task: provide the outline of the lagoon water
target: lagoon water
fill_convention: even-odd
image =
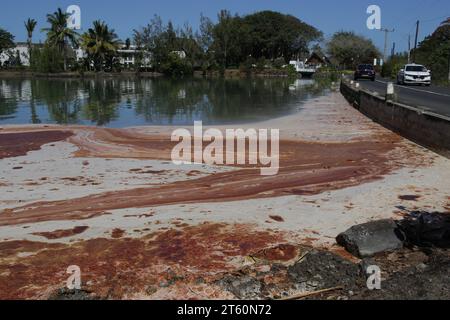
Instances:
[[[309,99],[322,95],[328,90],[328,83],[314,80],[266,79],[244,79],[236,80],[214,79],[210,80],[193,78],[180,80],[159,78],[157,79],[108,79],[92,80],[0,79],[0,125],[15,124],[69,124],[101,126],[115,128],[149,125],[192,125],[195,120],[202,120],[205,125],[212,125],[253,122],[277,117],[300,111],[302,103]]]

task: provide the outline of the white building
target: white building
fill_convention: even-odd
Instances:
[[[30,66],[29,56],[28,49],[28,44],[26,43],[17,43],[15,47],[5,51],[0,55],[0,62],[1,66],[4,66],[6,62],[6,64],[14,64],[15,60],[19,56],[21,65],[26,66]]]
[[[118,50],[119,57],[120,61],[120,64],[125,67],[134,67],[138,59],[138,55],[142,55],[141,68],[150,68],[152,67],[151,60],[152,56],[150,52],[143,50],[139,50],[136,45],[131,45],[128,47],[125,46]]]
[[[124,67],[130,67],[135,66],[136,62],[138,58],[138,54],[142,54],[141,68],[151,68],[152,66],[151,62],[152,56],[150,52],[145,51],[137,49],[137,47],[132,44],[129,48],[125,47],[125,46],[118,50],[120,64]],[[1,66],[14,63],[18,55],[20,58],[21,65],[26,66],[30,66],[28,47],[28,43],[17,43],[15,47],[11,49],[4,51],[0,56],[0,60]],[[87,53],[81,48],[78,48],[74,50],[77,61],[79,61],[87,57]],[[33,48],[41,45],[33,44]]]
[[[151,68],[152,64],[151,63],[151,53],[141,50],[137,49],[137,46],[132,45],[128,47],[124,46],[118,50],[119,62],[122,66],[126,68],[130,67],[134,67],[138,59],[138,54],[142,54],[141,68]],[[88,56],[86,52],[83,49],[79,48],[75,50],[76,60],[80,61]]]

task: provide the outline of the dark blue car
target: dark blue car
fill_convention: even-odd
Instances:
[[[362,65],[358,65],[354,75],[354,79],[355,81],[359,79],[370,79],[371,81],[375,81],[376,75],[376,73],[373,65],[369,64],[360,64]]]

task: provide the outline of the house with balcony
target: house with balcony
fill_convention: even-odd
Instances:
[[[141,63],[140,68],[147,69],[152,67],[151,59],[152,57],[151,53],[145,50],[139,49],[134,44],[129,46],[123,46],[117,51],[118,55],[118,59],[121,66],[126,69],[132,68],[136,67],[137,61],[141,58]],[[76,61],[80,61],[87,57],[87,53],[81,48],[75,49]]]

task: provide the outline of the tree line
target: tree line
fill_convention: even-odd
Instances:
[[[120,71],[123,67],[119,62],[119,48],[129,48],[133,43],[137,48],[136,59],[134,69],[138,72],[141,66],[151,66],[152,71],[175,75],[191,74],[194,70],[211,71],[223,71],[229,68],[280,68],[294,59],[304,60],[313,51],[323,56],[327,55],[337,69],[352,69],[359,63],[372,63],[374,58],[380,58],[380,53],[372,41],[353,32],[341,31],[336,33],[326,42],[321,31],[291,15],[270,11],[264,11],[242,16],[223,10],[219,12],[215,21],[201,14],[198,31],[194,29],[188,24],[176,28],[170,20],[166,24],[157,14],[144,26],[133,30],[131,39],[121,41],[113,29],[103,21],[96,20],[87,31],[81,34],[69,28],[67,22],[68,14],[59,9],[53,13],[47,15],[47,27],[40,30],[46,34],[46,41],[40,46],[33,45],[32,38],[38,23],[33,19],[28,19],[25,24],[30,55],[31,70],[38,72],[85,71]],[[14,36],[0,28],[0,52],[14,46]],[[82,59],[76,59],[74,49],[82,48],[85,54]]]
[[[216,24],[209,18],[201,15],[199,30],[195,31],[187,24],[180,28],[175,28],[171,22],[164,24],[160,16],[154,16],[146,26],[133,31],[133,39],[135,44],[146,52],[151,52],[155,69],[164,72],[187,72],[192,69],[211,70],[223,70],[231,67],[252,66],[260,62],[272,65],[278,60],[284,65],[294,58],[304,57],[309,51],[310,44],[322,40],[322,32],[293,16],[271,11],[264,11],[245,16],[233,15],[228,10],[222,10],[218,15]],[[186,57],[180,59],[179,51],[185,52]]]

